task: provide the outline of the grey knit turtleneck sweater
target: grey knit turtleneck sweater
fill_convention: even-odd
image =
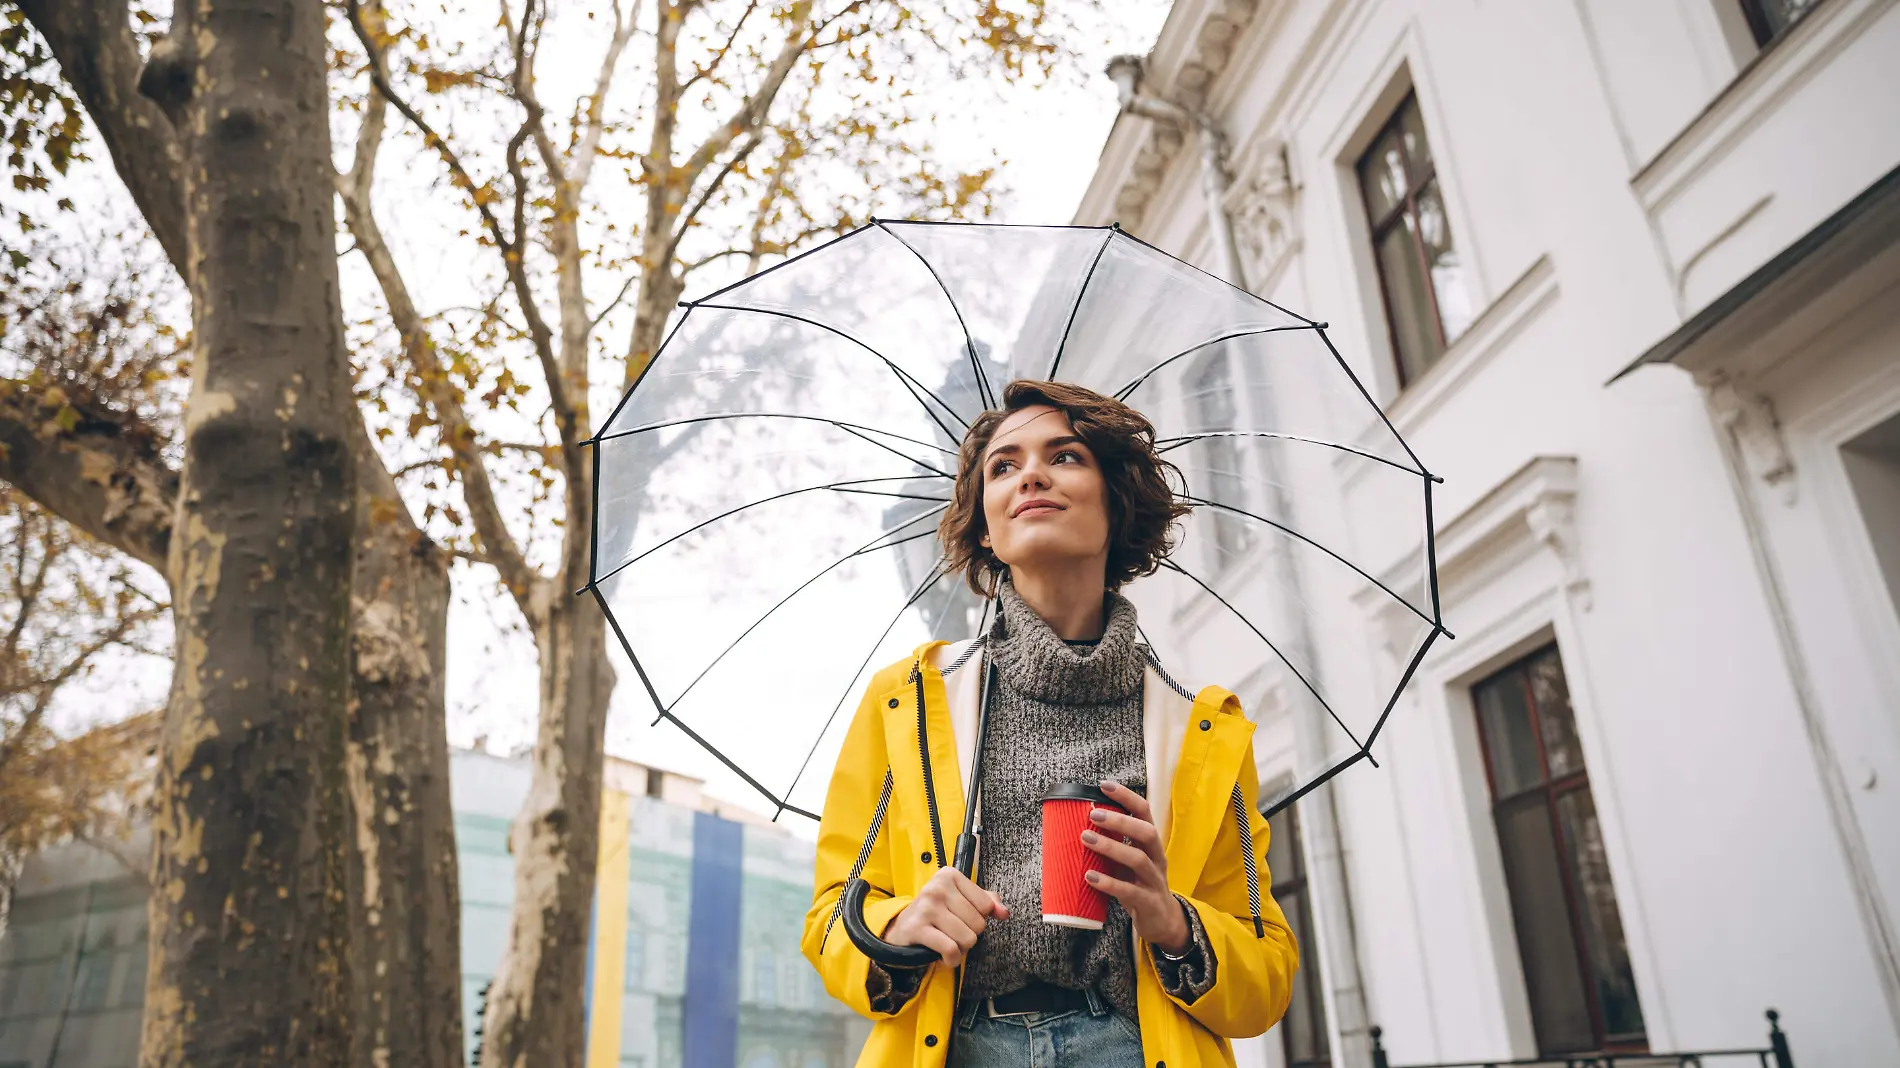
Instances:
[[[998,593],[999,615],[987,638],[985,654],[997,668],[997,686],[991,698],[980,799],[982,836],[977,882],[998,894],[1011,910],[1011,919],[990,921],[967,960],[962,997],[980,998],[1004,995],[1039,981],[1071,989],[1095,988],[1121,1015],[1137,1017],[1131,920],[1112,898],[1104,928],[1094,932],[1041,923],[1041,794],[1057,782],[1090,782],[1112,777],[1144,796],[1147,791],[1141,698],[1148,656],[1139,644],[1136,610],[1123,596],[1107,593],[1105,633],[1097,643],[1072,645],[1059,638],[1004,579]],[[1197,915],[1187,908],[1191,945],[1184,959],[1155,958],[1165,991],[1190,1002],[1213,986],[1216,961]],[[866,978],[872,1009],[884,1013],[896,1012],[916,991],[925,969],[886,969],[873,963]]]
[[[1037,980],[1077,990],[1093,986],[1123,1015],[1136,1015],[1131,922],[1119,903],[1110,899],[1106,923],[1100,931],[1077,930],[1041,922],[1041,794],[1063,781],[1093,782],[1110,776],[1139,793],[1147,793],[1142,726],[1142,684],[1146,661],[1137,643],[1136,611],[1123,596],[1108,594],[1105,634],[1093,647],[1065,644],[1006,581],[999,592],[999,612],[986,652],[998,671],[990,708],[981,800],[982,839],[978,882],[999,895],[1013,914],[1008,920],[992,921],[970,955],[964,991],[977,998],[1005,994]]]

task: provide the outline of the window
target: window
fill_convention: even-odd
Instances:
[[[1478,684],[1473,690],[1496,827],[1540,1056],[1584,1051],[1644,1049],[1645,1027],[1560,657],[1552,644]]]
[[[1816,4],[1819,0],[1739,0],[1746,21],[1757,45],[1765,47],[1792,26],[1803,15]]]
[[[1189,489],[1192,494],[1235,508],[1246,508],[1246,501],[1240,442],[1232,437],[1207,437],[1194,446],[1205,469],[1193,471],[1194,463],[1188,463],[1190,477],[1202,474],[1203,479],[1191,481]],[[1189,399],[1196,431],[1232,429],[1238,422],[1230,363],[1224,352],[1216,351],[1208,356],[1191,381]],[[1211,561],[1216,571],[1224,568],[1253,544],[1248,517],[1224,509],[1208,508],[1206,519],[1210,523],[1216,559]]]
[[[1367,211],[1400,387],[1416,381],[1471,322],[1471,314],[1433,160],[1414,93],[1403,100],[1356,167]]]
[[[1857,436],[1842,447],[1841,456],[1854,497],[1874,550],[1875,560],[1896,613],[1900,615],[1900,414],[1896,414]]]
[[[1267,859],[1270,871],[1272,896],[1282,909],[1301,949],[1301,965],[1295,977],[1292,998],[1279,1030],[1287,1068],[1317,1068],[1330,1065],[1328,1032],[1325,1021],[1320,959],[1311,935],[1312,919],[1297,812],[1291,806],[1271,818]]]

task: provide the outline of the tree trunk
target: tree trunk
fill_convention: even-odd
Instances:
[[[672,272],[670,262],[643,273],[638,286],[635,309],[635,320],[631,330],[625,381],[630,387],[651,363],[664,340],[669,318],[684,288],[683,282]]]
[[[346,766],[356,828],[351,838],[359,871],[353,921],[352,963],[357,994],[352,1013],[361,1064],[380,1068],[460,1068],[464,1063],[461,999],[459,881],[444,720],[446,629],[450,590],[447,556],[413,525],[385,468],[376,459],[360,421],[356,427],[360,484],[352,621],[353,690]]]
[[[184,424],[185,463],[171,545],[176,641],[175,671],[158,771],[150,948],[141,1063],[145,1068],[221,1064],[329,1066],[360,1063],[352,1044],[350,805],[344,771],[351,661],[349,620],[356,504],[350,422],[354,416],[338,290],[322,8],[292,0],[192,0],[175,6],[172,37],[152,56],[140,88],[163,106],[181,137],[194,324],[193,387]]]
[[[536,1068],[543,1065],[579,1065],[585,1055],[585,964],[596,871],[605,720],[615,674],[606,657],[604,616],[593,601],[545,582],[537,591],[532,618],[541,667],[540,714],[529,795],[511,830],[515,896],[509,942],[490,993],[483,1028],[482,1068]]]

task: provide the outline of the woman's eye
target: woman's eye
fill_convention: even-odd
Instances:
[[[1082,461],[1080,455],[1075,452],[1066,450],[1057,454],[1052,461],[1055,463],[1070,462],[1074,463]]]
[[[997,477],[1006,474],[1012,463],[1006,461],[999,461],[992,466],[990,470],[990,476]]]

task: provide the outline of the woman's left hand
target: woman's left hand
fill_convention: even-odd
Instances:
[[[1135,935],[1170,954],[1184,953],[1192,936],[1182,905],[1167,885],[1167,860],[1148,800],[1117,782],[1105,779],[1100,785],[1109,798],[1127,810],[1127,815],[1099,808],[1090,813],[1095,829],[1082,832],[1081,839],[1086,847],[1123,867],[1129,876],[1126,880],[1089,870],[1084,876],[1091,885],[1117,899],[1131,918]]]

